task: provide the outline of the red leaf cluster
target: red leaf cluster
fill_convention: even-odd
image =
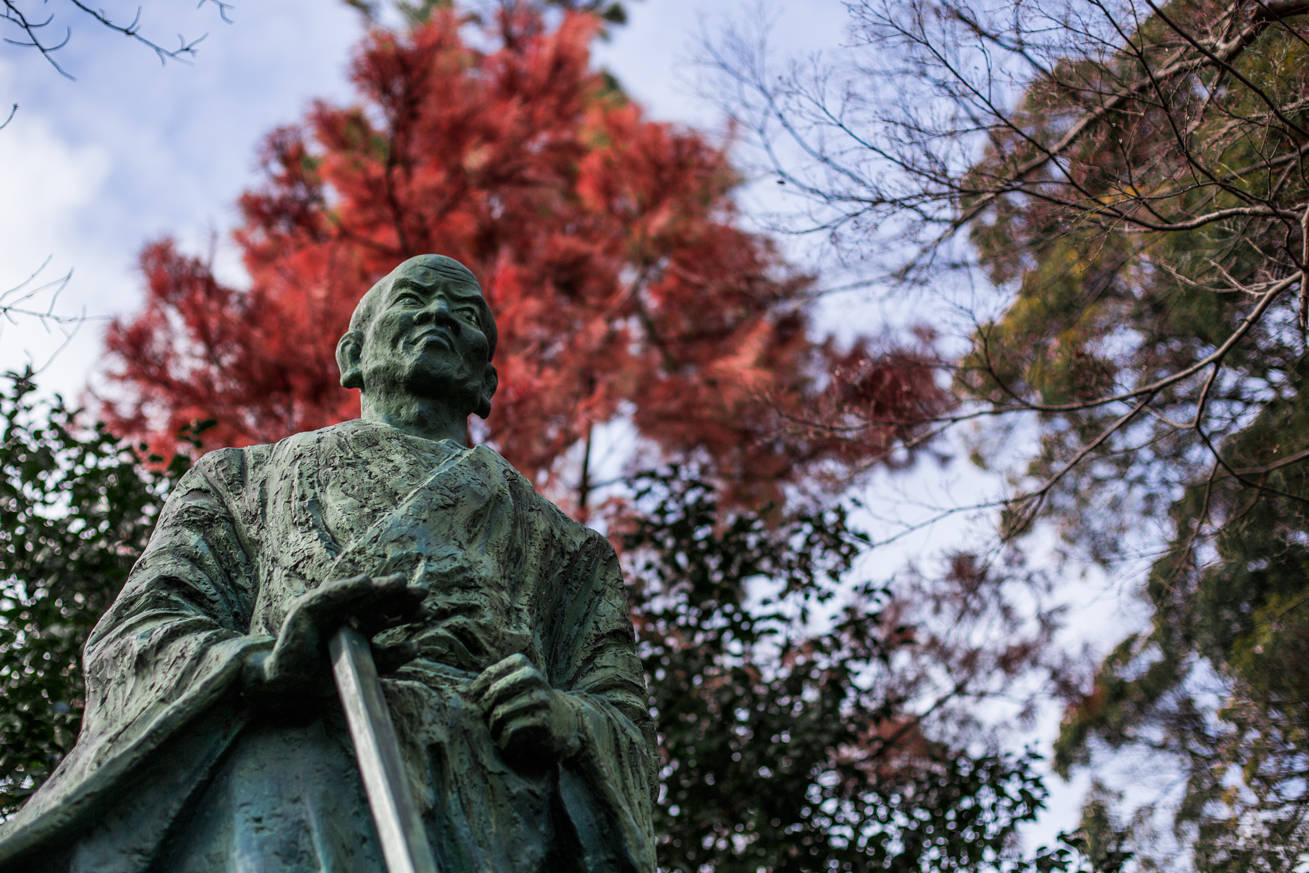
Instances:
[[[649,460],[693,460],[737,499],[757,503],[779,497],[785,484],[876,460],[944,400],[930,377],[842,376],[858,363],[810,337],[808,278],[790,269],[766,239],[741,229],[731,194],[739,181],[725,151],[693,131],[650,121],[589,64],[596,19],[571,13],[552,31],[530,10],[504,15],[474,46],[465,38],[467,23],[449,9],[404,35],[377,30],[364,40],[352,65],[360,103],[345,108],[319,102],[302,124],[273,131],[264,147],[265,182],[239,201],[244,220],[235,235],[252,282],[244,291],[217,282],[205,262],[182,254],[167,240],[147,247],[140,262],[147,279],[147,303],[135,317],[113,324],[106,341],[120,395],[104,410],[111,426],[169,455],[179,428],[197,419],[216,419],[205,448],[271,441],[358,415],[358,398],[339,387],[333,348],[362,292],[405,257],[427,252],[445,253],[467,264],[480,278],[499,325],[499,388],[485,438],[544,490],[576,487],[580,450],[597,424],[628,419]],[[876,410],[885,426],[838,433],[785,426],[846,402]]]

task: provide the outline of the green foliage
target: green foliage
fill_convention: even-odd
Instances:
[[[1069,846],[1024,861],[1012,848],[1017,826],[1034,818],[1046,799],[1033,754],[973,756],[925,738],[916,719],[877,677],[900,647],[911,645],[911,635],[883,619],[887,590],[870,584],[851,585],[846,577],[867,539],[849,528],[846,509],[839,507],[791,518],[772,526],[759,514],[720,511],[711,485],[667,473],[641,478],[635,501],[643,512],[626,537],[640,649],[647,668],[663,753],[662,792],[655,814],[661,867],[678,871],[933,870],[1071,870],[1078,856]]]
[[[169,479],[180,473],[186,461],[181,456],[166,473],[156,474],[140,466],[137,455],[99,425],[92,430],[78,425],[75,412],[60,397],[46,402],[34,401],[31,374],[10,374],[0,402],[0,622],[0,805],[0,815],[11,813],[35,790],[74,743],[83,710],[80,650],[92,626],[117,594],[149,536]]]

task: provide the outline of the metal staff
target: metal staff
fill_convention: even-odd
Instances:
[[[329,648],[335,680],[348,725],[389,873],[438,873],[418,810],[410,790],[394,728],[368,641],[355,629],[345,626],[330,639]]]

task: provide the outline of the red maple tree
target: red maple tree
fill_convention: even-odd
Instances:
[[[333,349],[363,291],[401,260],[426,251],[450,255],[473,268],[497,317],[500,387],[486,429],[474,435],[491,443],[540,487],[584,514],[591,486],[590,440],[597,424],[628,420],[646,460],[693,460],[736,498],[756,505],[779,496],[787,482],[841,481],[850,472],[885,458],[946,402],[924,359],[904,351],[875,357],[811,338],[811,278],[791,270],[766,238],[742,230],[732,195],[740,180],[725,150],[694,131],[650,120],[589,62],[598,19],[572,12],[551,29],[539,13],[522,6],[485,27],[476,47],[463,37],[471,22],[446,9],[404,34],[375,30],[365,38],[352,63],[357,105],[316,104],[302,123],[273,131],[263,148],[264,184],[240,198],[243,222],[235,233],[251,282],[244,290],[218,282],[206,261],[180,252],[172,241],[154,242],[140,256],[148,291],[142,311],[111,326],[106,341],[118,394],[103,409],[110,426],[169,455],[181,425],[214,418],[204,448],[272,441],[359,415],[357,395],[340,387]]]

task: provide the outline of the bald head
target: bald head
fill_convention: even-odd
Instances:
[[[451,258],[438,255],[423,255],[406,260],[379,281],[358,302],[347,331],[336,347],[342,387],[360,389],[363,417],[384,420],[415,433],[446,433],[447,426],[460,433],[469,413],[487,417],[498,379],[491,361],[497,338],[495,323],[475,276],[464,266]]]
[[[443,283],[448,283],[469,286],[477,290],[481,306],[480,325],[489,342],[489,356],[493,356],[497,342],[497,331],[492,313],[481,292],[480,284],[472,272],[457,260],[443,255],[427,254],[413,257],[403,262],[375,284],[359,301],[350,319],[349,330],[363,334],[387,296],[396,281],[402,279],[427,288]]]

